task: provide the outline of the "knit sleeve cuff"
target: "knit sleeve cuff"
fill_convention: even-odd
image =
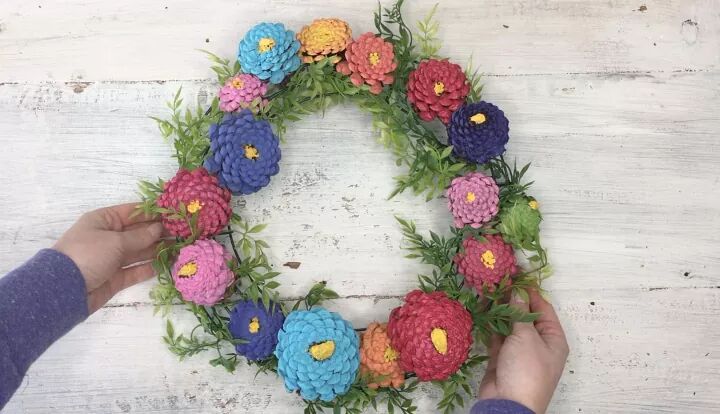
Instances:
[[[534,414],[534,412],[523,405],[511,400],[493,399],[479,400],[473,407],[470,412],[470,414]]]

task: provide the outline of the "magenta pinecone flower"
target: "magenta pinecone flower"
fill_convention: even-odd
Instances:
[[[483,287],[487,287],[490,291],[494,290],[496,285],[507,275],[512,276],[517,272],[516,260],[512,246],[504,242],[501,235],[484,235],[485,241],[478,240],[470,237],[463,241],[463,251],[457,254],[453,260],[457,264],[458,273],[464,276],[465,280],[479,292],[482,292]]]
[[[489,221],[498,213],[499,195],[499,189],[494,180],[490,177],[478,172],[472,172],[463,176],[453,179],[446,193],[448,200],[448,206],[454,217],[454,223],[457,228],[461,228],[468,224],[473,228],[478,228]]]
[[[182,248],[177,259],[172,268],[172,274],[176,289],[181,293],[183,300],[206,306],[211,306],[223,299],[226,289],[234,282],[234,275],[228,266],[228,262],[233,258],[222,245],[213,240],[197,240],[192,244]]]
[[[227,80],[224,86],[220,89],[219,94],[220,102],[219,107],[224,112],[233,112],[239,109],[249,108],[255,101],[259,104],[263,102],[262,97],[266,94],[268,86],[255,75],[247,74],[239,74]]]

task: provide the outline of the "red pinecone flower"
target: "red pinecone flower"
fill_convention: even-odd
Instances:
[[[459,302],[449,299],[444,292],[425,293],[419,290],[415,290],[407,294],[404,305],[393,310],[390,315],[387,330],[393,348],[399,352],[399,366],[407,372],[414,372],[421,381],[444,380],[457,371],[467,358],[473,341],[472,334],[472,319],[470,314]]]
[[[174,212],[180,211],[180,203],[185,205],[188,215],[198,213],[197,228],[200,238],[206,238],[216,234],[226,226],[232,213],[230,204],[231,196],[229,190],[219,187],[217,178],[209,174],[205,168],[198,168],[192,171],[180,169],[172,179],[165,183],[163,192],[158,198],[156,202],[159,207],[168,209]],[[182,237],[189,237],[192,233],[187,219],[170,217],[175,213],[164,213],[162,219],[163,225],[171,234]]]
[[[457,265],[458,272],[464,276],[465,280],[480,293],[485,285],[491,290],[507,275],[513,276],[517,271],[516,260],[512,246],[504,242],[502,236],[497,235],[485,235],[486,242],[480,241],[473,238],[468,238],[463,241],[463,252],[457,254],[453,260]]]
[[[351,81],[357,87],[364,83],[370,86],[370,92],[374,94],[381,93],[384,85],[392,84],[394,80],[392,73],[397,67],[392,43],[386,41],[370,32],[362,35],[347,46],[345,53],[345,60],[337,64],[336,68],[339,72],[349,76]]]
[[[466,75],[460,66],[445,60],[430,59],[421,62],[415,70],[410,73],[407,85],[407,93],[408,99],[423,120],[431,122],[436,116],[446,125],[450,120],[452,113],[462,105],[469,92],[470,88]]]

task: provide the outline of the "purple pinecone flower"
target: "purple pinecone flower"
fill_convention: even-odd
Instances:
[[[490,103],[481,101],[476,103],[465,104],[453,113],[449,124],[447,128],[449,144],[453,146],[453,155],[480,164],[484,164],[492,158],[502,154],[509,139],[509,121],[498,107]]]
[[[219,108],[224,112],[233,112],[239,109],[243,109],[250,108],[256,101],[258,106],[263,102],[262,98],[267,91],[267,84],[254,75],[248,74],[239,74],[228,79],[223,87],[219,90]]]
[[[478,228],[489,221],[498,213],[499,195],[499,189],[494,180],[490,177],[478,172],[472,172],[463,176],[454,178],[446,193],[448,200],[448,206],[454,218],[454,223],[456,227],[461,228],[468,224],[474,228]]]
[[[233,337],[247,342],[234,345],[237,353],[252,361],[266,359],[273,353],[277,344],[277,333],[282,327],[285,317],[280,307],[275,303],[270,303],[269,309],[264,306],[262,302],[245,300],[237,303],[230,314],[230,320],[228,328]]]
[[[264,120],[256,120],[250,110],[243,110],[236,113],[226,114],[221,122],[210,127],[210,147],[211,153],[205,161],[204,166],[210,172],[217,175],[220,185],[228,189],[234,194],[252,194],[270,183],[270,177],[280,172],[278,163],[281,158],[278,138],[273,132],[269,123]]]

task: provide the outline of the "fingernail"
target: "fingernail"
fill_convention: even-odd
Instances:
[[[148,232],[155,238],[160,238],[160,235],[161,237],[163,231],[163,227],[161,223],[152,223],[148,228]]]

